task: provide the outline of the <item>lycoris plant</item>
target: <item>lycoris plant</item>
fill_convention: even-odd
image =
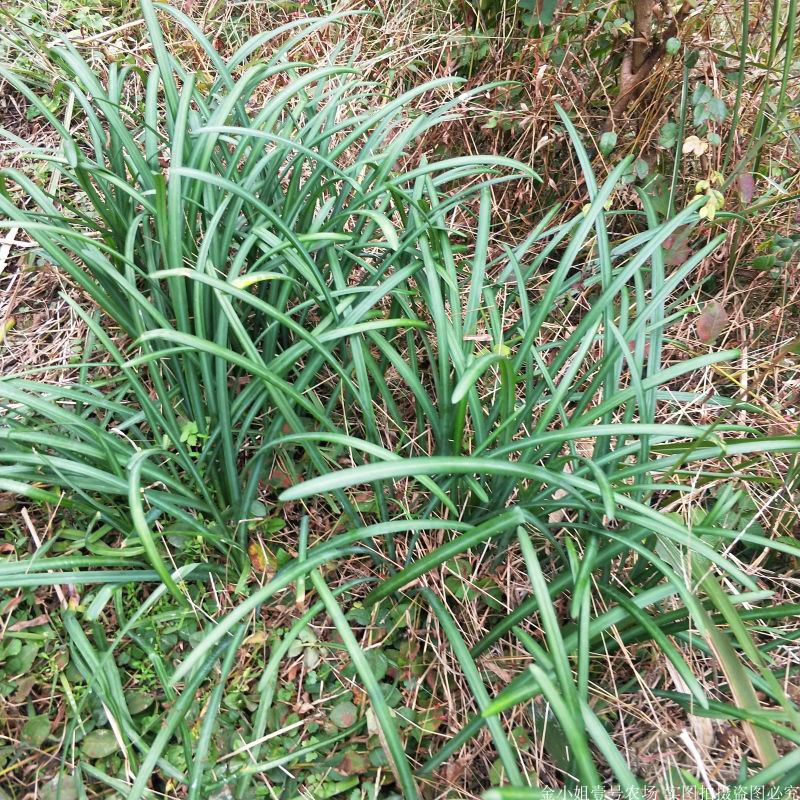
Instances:
[[[357,63],[313,65],[292,59],[300,43],[325,26],[345,24],[344,15],[293,22],[255,38],[225,61],[184,13],[158,5],[195,39],[215,77],[202,83],[167,51],[151,0],[142,0],[155,60],[149,70],[111,64],[100,75],[67,39],[53,48],[81,116],[78,139],[12,70],[1,74],[60,135],[57,151],[17,146],[61,173],[59,196],[52,196],[16,169],[2,172],[0,212],[39,244],[40,259],[62,271],[85,294],[86,304],[71,303],[87,327],[86,364],[57,383],[22,373],[0,379],[0,487],[102,533],[50,556],[51,539],[30,559],[0,564],[0,587],[64,584],[105,588],[105,600],[129,585],[158,587],[107,647],[99,649],[84,633],[79,615],[65,610],[72,651],[126,751],[127,782],[88,772],[137,800],[157,770],[198,800],[217,779],[207,757],[224,683],[255,613],[294,588],[311,603],[269,659],[247,737],[257,766],[281,661],[308,621],[327,613],[369,699],[394,780],[406,798],[418,797],[420,781],[487,726],[506,782],[520,791],[533,785],[505,728],[504,711],[540,696],[548,703],[559,743],[545,736],[544,745],[568,785],[637,787],[639,780],[594,702],[593,653],[614,627],[621,643],[650,643],[668,659],[687,690],[674,698],[699,714],[742,720],[765,780],[784,774],[776,740],[800,738],[796,709],[749,632],[741,605],[761,597],[757,581],[728,554],[734,541],[799,554],[795,545],[723,524],[739,493],[725,490],[694,524],[658,509],[663,492],[679,492],[687,468],[718,458],[800,450],[798,439],[759,437],[720,414],[712,425],[658,424],[658,408],[700,398],[672,390],[684,375],[737,358],[736,352],[713,352],[665,365],[663,344],[672,293],[721,242],[713,237],[670,272],[661,253],[668,238],[698,221],[702,200],[661,222],[643,194],[639,233],[615,238],[608,207],[628,160],[599,184],[570,118],[560,115],[584,170],[588,204],[570,219],[548,210],[520,242],[504,238],[493,215],[492,188],[500,182],[539,180],[527,167],[503,157],[462,157],[410,164],[411,143],[470,103],[456,81],[441,79],[390,99],[360,77]],[[343,611],[356,597],[372,608],[408,595],[437,618],[481,713],[422,763],[413,763],[397,720]],[[178,691],[160,728],[144,736],[136,728],[113,661],[121,643],[161,597],[191,606],[193,583],[219,580],[237,587],[235,610],[210,622],[168,680]],[[505,597],[507,612],[471,650],[460,632],[452,597],[445,603],[426,578],[456,557],[477,548],[525,563],[532,592],[521,604]],[[277,516],[300,505],[341,525],[300,525],[296,549],[259,585],[252,581],[251,521],[274,463],[286,472],[288,486],[266,511]],[[512,638],[529,662],[498,695],[489,694],[476,657]],[[711,648],[729,687],[727,704],[708,697],[687,663],[684,647]],[[321,567],[368,552],[376,577],[331,589]],[[593,300],[574,325],[552,333],[579,282],[594,288]],[[201,685],[215,685],[196,738],[189,738],[182,721]],[[407,106],[426,91],[448,98],[429,114],[406,115]],[[247,798],[255,766],[227,775],[236,797]],[[636,562],[626,592],[609,578],[615,563]],[[185,769],[164,755],[174,740],[188,748]],[[545,636],[540,641],[524,625],[536,614]],[[704,398],[723,411],[734,402],[718,393]],[[426,532],[439,532],[441,546],[421,549]]]

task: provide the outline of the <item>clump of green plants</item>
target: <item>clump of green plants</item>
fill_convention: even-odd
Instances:
[[[405,114],[415,96],[459,84],[444,78],[390,99],[360,77],[357,63],[316,66],[292,58],[299,44],[321,26],[344,24],[344,15],[294,21],[249,41],[225,61],[183,12],[159,5],[196,40],[216,75],[202,80],[169,54],[150,0],[141,4],[155,58],[150,68],[112,63],[99,74],[67,40],[51,49],[82,118],[78,140],[24,80],[6,68],[1,74],[60,136],[57,151],[14,143],[61,174],[57,197],[10,168],[0,176],[0,212],[37,242],[41,260],[62,271],[86,295],[86,306],[70,301],[88,329],[81,365],[55,383],[24,373],[0,379],[0,490],[62,516],[73,534],[58,532],[22,557],[0,562],[0,587],[75,586],[62,612],[72,663],[86,689],[69,711],[70,786],[92,779],[133,800],[155,788],[199,800],[222,790],[237,798],[256,796],[255,775],[284,780],[282,768],[344,744],[347,775],[380,771],[387,790],[417,798],[436,770],[486,727],[498,762],[480,787],[517,797],[540,796],[520,731],[511,732],[505,712],[537,699],[549,708],[544,747],[564,786],[639,788],[639,779],[601,706],[594,650],[613,627],[620,643],[652,646],[672,665],[686,690],[669,696],[695,714],[743,722],[754,757],[744,782],[790,781],[798,767],[779,743],[800,740],[797,709],[748,627],[748,620],[791,615],[793,608],[753,606],[769,597],[731,552],[745,545],[795,557],[800,550],[732,517],[744,494],[728,485],[693,520],[662,511],[660,504],[682,494],[687,473],[726,457],[749,460],[800,450],[797,438],[765,438],[734,422],[723,381],[704,391],[675,393],[676,380],[737,357],[737,352],[709,352],[666,363],[664,345],[672,294],[722,241],[712,234],[672,269],[664,265],[666,242],[699,222],[703,198],[663,219],[642,193],[643,215],[613,207],[627,158],[600,184],[568,114],[558,111],[584,172],[588,202],[575,216],[559,222],[550,208],[521,241],[508,241],[493,214],[492,190],[501,183],[539,180],[527,167],[498,155],[408,163],[412,142],[469,103],[471,93],[455,93],[429,114]],[[396,675],[423,681],[412,652],[387,638],[389,654],[362,645],[363,625],[395,629],[411,610],[437,625],[479,712],[463,730],[431,742],[429,716],[403,706]],[[276,714],[282,664],[294,657],[319,679],[333,655],[345,657],[352,693],[334,704],[324,727],[283,750],[265,742],[293,720]],[[443,567],[460,576],[465,556],[479,548],[491,563],[517,558],[527,571],[531,594],[521,602],[481,583],[492,626],[470,647],[459,627],[460,584],[431,580]],[[299,616],[271,642],[267,657],[240,664],[271,610],[294,602]],[[512,679],[489,687],[479,656],[512,641],[526,656]],[[690,648],[714,652],[724,679],[724,700],[709,697],[686,661]],[[709,425],[658,423],[659,408],[703,398],[721,411]],[[578,286],[592,290],[592,303],[566,328]],[[633,234],[617,236],[612,224],[620,215],[636,222]],[[336,638],[321,640],[308,625],[326,619]],[[225,613],[206,587],[230,587]],[[361,563],[360,576],[340,582],[335,569]],[[622,564],[633,566],[624,590],[610,576]],[[123,683],[126,670],[147,690],[132,693]],[[371,738],[362,748],[347,745],[365,726]],[[233,712],[238,736],[218,735]],[[114,619],[110,639],[97,620]],[[128,594],[151,585],[145,600]],[[433,532],[441,544],[422,547]]]

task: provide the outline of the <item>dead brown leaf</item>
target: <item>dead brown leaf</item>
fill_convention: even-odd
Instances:
[[[717,301],[710,301],[705,307],[696,320],[697,332],[699,340],[706,344],[713,344],[716,340],[727,328],[729,319],[726,311],[723,305]]]
[[[43,625],[48,623],[49,620],[47,614],[43,614],[31,619],[25,620],[21,620],[9,626],[7,630],[10,632],[18,632],[26,629]]]
[[[738,180],[739,190],[742,203],[749,204],[753,198],[755,190],[755,182],[753,177],[750,173],[739,174]]]

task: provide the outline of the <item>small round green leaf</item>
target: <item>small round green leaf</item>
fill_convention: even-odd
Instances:
[[[617,134],[612,131],[608,131],[603,133],[600,138],[599,145],[600,152],[604,155],[608,155],[615,149],[617,142]]]
[[[330,721],[339,728],[342,729],[350,727],[356,722],[357,716],[357,708],[351,701],[344,701],[334,706],[330,713]]]
[[[132,716],[138,714],[149,708],[154,703],[154,695],[144,692],[132,691],[125,694],[125,699],[127,703],[129,712]]]
[[[23,727],[21,738],[27,744],[33,747],[38,747],[42,745],[47,738],[50,732],[50,719],[45,715],[37,715],[29,718]]]
[[[266,504],[259,500],[255,500],[251,502],[249,510],[250,516],[256,518],[266,518],[268,511]]]
[[[111,730],[104,729],[93,731],[86,736],[81,746],[81,751],[84,756],[91,759],[98,759],[106,757],[118,751],[119,747],[115,737]]]
[[[376,648],[368,650],[365,655],[375,677],[379,681],[386,675],[388,668],[388,661],[383,652]]]
[[[39,796],[40,800],[78,800],[78,789],[76,781],[74,777],[70,775],[57,775],[41,787]]]

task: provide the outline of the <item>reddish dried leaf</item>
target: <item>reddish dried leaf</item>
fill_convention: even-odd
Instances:
[[[251,540],[248,545],[248,553],[250,560],[252,566],[257,573],[264,573],[269,574],[273,571],[268,552],[262,543],[256,540]]]
[[[8,615],[22,602],[23,598],[22,593],[10,599],[6,604],[0,606],[0,613],[4,615]],[[5,550],[0,547],[0,553],[14,552],[13,547],[9,544],[10,550]]]
[[[678,229],[664,241],[664,261],[667,266],[680,266],[686,262],[692,253],[689,244],[691,231],[686,225]]]
[[[753,176],[749,173],[739,174],[738,181],[741,200],[745,204],[749,204],[752,200],[755,190],[755,184]]]
[[[31,619],[19,621],[9,626],[7,630],[11,632],[17,632],[25,630],[32,627],[36,627],[47,624],[49,620],[48,615],[43,614]]]
[[[705,344],[713,344],[720,335],[726,330],[728,323],[728,316],[722,304],[716,301],[712,301],[706,306],[696,320],[698,338]]]
[[[291,475],[279,467],[274,467],[269,478],[271,483],[275,487],[285,489],[293,485],[294,481]]]
[[[36,683],[37,678],[33,675],[29,675],[17,681],[17,687],[12,697],[13,702],[18,703],[22,703],[27,699]]]
[[[795,436],[798,432],[798,428],[797,424],[790,421],[784,421],[782,422],[777,422],[771,423],[768,427],[768,435],[773,436]]]
[[[363,753],[352,751],[348,751],[345,755],[340,764],[337,771],[349,776],[359,774],[363,774],[369,771],[370,767],[370,763],[367,755]]]

